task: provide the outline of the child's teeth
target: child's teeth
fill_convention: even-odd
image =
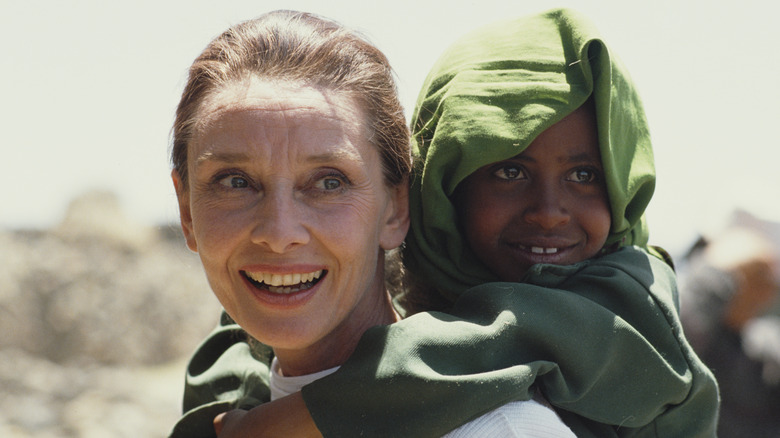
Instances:
[[[537,254],[554,254],[558,252],[558,248],[549,248],[535,247],[531,247],[531,252]]]

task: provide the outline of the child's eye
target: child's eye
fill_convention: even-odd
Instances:
[[[514,165],[507,165],[499,168],[494,171],[493,175],[500,179],[511,180],[523,179],[526,176],[521,167]]]
[[[595,170],[589,169],[576,169],[568,175],[567,179],[574,182],[583,183],[588,183],[593,182],[597,180],[597,174]]]
[[[218,183],[228,188],[239,189],[248,188],[250,184],[248,180],[244,177],[239,175],[228,175],[230,176],[221,177]]]

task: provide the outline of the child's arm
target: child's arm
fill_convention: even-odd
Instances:
[[[233,410],[218,416],[214,421],[214,426],[219,438],[244,438],[279,437],[314,438],[322,437],[307,410],[300,393],[300,391],[270,403],[266,403],[249,410]]]
[[[718,399],[715,379],[689,347],[682,334],[677,314],[676,287],[673,273],[666,264],[642,251],[630,248],[587,262],[574,272],[574,267],[550,266],[529,276],[531,284],[493,283],[473,288],[459,298],[452,314],[422,313],[390,326],[376,327],[366,333],[355,353],[339,371],[303,388],[303,399],[324,436],[438,436],[510,400],[530,398],[529,389],[535,381],[550,403],[568,412],[562,416],[578,436],[634,436],[695,437],[714,436]]]

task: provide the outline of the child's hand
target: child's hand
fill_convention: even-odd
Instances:
[[[237,438],[241,436],[243,418],[247,415],[248,411],[237,409],[217,415],[213,422],[215,431],[220,438]],[[252,434],[249,430],[246,430],[248,436]]]
[[[321,438],[322,436],[311,417],[299,392],[272,402],[263,404],[248,411],[242,410],[234,410],[218,415],[214,420],[214,427],[219,438],[293,437],[304,437]]]

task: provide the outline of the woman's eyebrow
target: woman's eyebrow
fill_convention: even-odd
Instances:
[[[197,157],[196,162],[198,164],[206,162],[217,162],[230,164],[243,163],[251,160],[248,154],[241,152],[207,151]],[[347,160],[351,161],[358,160],[362,160],[359,154],[353,151],[347,150],[340,150],[336,151],[330,151],[318,154],[309,155],[304,160],[312,163],[330,163],[343,161]]]
[[[314,154],[307,157],[305,161],[315,163],[329,163],[347,160],[351,161],[358,160],[362,160],[361,156],[356,151],[341,149],[343,150],[330,151],[319,154]]]

